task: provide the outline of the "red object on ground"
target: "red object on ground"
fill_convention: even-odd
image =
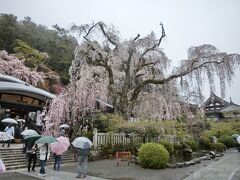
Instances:
[[[128,166],[131,158],[131,152],[127,151],[123,151],[125,152],[116,152],[117,166],[119,166],[120,162],[123,161],[128,161]]]

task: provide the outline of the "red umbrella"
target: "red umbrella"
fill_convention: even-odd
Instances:
[[[67,150],[70,145],[69,138],[68,138],[61,136],[55,139],[57,139],[57,142],[53,143],[51,143],[51,150],[52,152],[57,154],[58,155],[62,155],[63,152],[67,151]]]

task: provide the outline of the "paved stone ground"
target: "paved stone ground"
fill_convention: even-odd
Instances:
[[[205,166],[206,166],[212,162],[213,161],[204,161],[200,164],[196,164],[196,165],[183,168],[171,169],[163,169],[159,170],[149,169],[144,169],[137,165],[133,164],[131,164],[128,166],[126,162],[122,162],[119,167],[118,165],[117,167],[116,160],[99,160],[101,161],[89,162],[88,173],[89,175],[97,177],[100,177],[113,180],[179,180],[190,175],[194,172]],[[63,167],[62,166],[62,171],[73,172],[75,172],[77,164],[76,163],[71,165]]]
[[[39,178],[26,175],[16,172],[9,172],[1,174],[0,175],[0,179],[3,180],[42,180],[40,179]]]
[[[47,176],[43,177],[38,176],[39,170],[39,168],[36,168],[36,172],[34,174],[33,172],[29,173],[26,169],[20,170],[18,172],[25,176],[27,175],[32,178],[36,179],[36,178],[40,179],[53,180],[69,180],[76,179],[77,174],[75,173],[63,171],[53,171],[53,169],[49,168],[46,169],[46,175]],[[98,177],[95,177],[88,175],[87,178],[83,178],[86,180],[106,180],[106,179]],[[1,177],[0,179],[2,180]],[[17,178],[16,180],[18,180]]]
[[[150,169],[144,169],[137,165],[131,163],[129,167],[126,162],[122,162],[120,166],[117,167],[116,160],[104,160],[89,162],[89,171],[88,176],[85,180],[101,180],[105,179],[118,180],[180,180],[186,178],[186,180],[223,180],[240,180],[240,153],[237,152],[237,150],[231,150],[227,151],[226,155],[217,161],[212,160],[204,161],[200,164],[183,168],[171,169],[156,170]],[[47,175],[45,179],[54,180],[61,180],[76,179],[76,171],[77,163],[63,164],[60,172],[53,171],[52,167],[50,166],[47,167]],[[35,180],[39,179],[37,173],[28,173],[25,169],[15,171],[2,174],[0,174],[0,180],[25,180],[31,179]],[[35,170],[39,173],[39,167]]]
[[[240,167],[239,167],[235,174],[233,176],[231,180],[240,180]]]
[[[228,153],[220,160],[212,163],[206,167],[201,169],[185,179],[186,180],[231,180],[240,180],[240,153],[236,150],[232,150]]]

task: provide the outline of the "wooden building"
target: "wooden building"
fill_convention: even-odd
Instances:
[[[213,93],[212,92],[210,96],[205,102],[205,106],[204,111],[205,109],[205,114],[207,117],[211,117],[219,119],[223,119],[224,117],[224,113],[239,109],[240,111],[240,106],[232,102],[231,97],[229,102],[225,100],[224,100]]]
[[[11,76],[0,74],[0,120],[7,117],[16,118],[16,116],[19,118],[28,120],[26,118],[30,112],[35,112],[39,110],[41,111],[45,104],[48,99],[52,99],[56,96],[44,90],[34,87],[19,79],[15,78]],[[0,123],[0,130],[3,129],[4,125]]]

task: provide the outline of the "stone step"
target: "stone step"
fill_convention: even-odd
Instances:
[[[10,162],[12,163],[8,162],[4,162],[5,166],[6,166],[6,168],[14,166],[21,165],[27,166],[27,162],[25,161],[21,161],[23,162]],[[74,162],[74,160],[70,159],[65,159],[61,161],[61,163],[72,162]],[[48,161],[47,160],[48,164],[53,164],[54,163],[53,159],[52,161]],[[36,165],[39,165],[39,159],[36,163]]]
[[[0,154],[0,157],[5,158],[3,157],[8,158],[26,158],[26,154]],[[71,157],[71,155],[69,154],[63,154],[62,157]],[[51,152],[50,157],[53,157],[52,153]],[[39,157],[39,154],[37,154],[37,157]]]
[[[7,170],[12,170],[22,168],[27,168],[26,156],[27,155],[23,153],[23,149],[22,148],[16,149],[10,149],[12,148],[6,149],[2,149],[0,146],[0,156],[3,161],[5,165]],[[67,152],[62,155],[62,158],[61,163],[68,163],[75,162],[77,161],[72,158],[73,156],[73,152],[72,150],[68,150]],[[54,164],[54,158],[51,153],[50,158],[47,162],[48,165],[50,165]],[[37,166],[39,166],[39,151],[37,154],[38,159],[36,165]]]
[[[24,150],[22,149],[2,149],[1,145],[0,147],[0,153],[5,152],[22,152]]]
[[[26,162],[26,158],[22,159],[14,159],[16,160],[10,159],[2,159],[5,164],[17,163],[21,163]],[[66,160],[70,160],[73,158],[67,157],[63,157],[62,159],[63,161]],[[54,161],[54,158],[50,158],[49,161]]]
[[[16,164],[18,165],[6,166],[7,171],[8,170],[13,170],[23,168],[27,168],[27,164]],[[65,161],[61,161],[61,164],[70,163],[77,162],[73,160],[67,160]],[[48,160],[47,165],[50,169],[49,165],[53,165],[55,163],[53,162],[49,162]],[[39,163],[36,163],[36,167],[39,167],[40,166]]]
[[[10,162],[8,163],[15,162],[25,162],[26,160],[26,158],[19,159],[21,158],[17,159],[10,159],[2,158],[3,162],[5,163]],[[69,159],[73,159],[70,157],[62,157],[62,160]],[[49,160],[54,160],[54,158],[50,158]],[[38,159],[39,161],[39,158]]]
[[[22,154],[24,152],[22,151],[0,151],[0,154]]]

